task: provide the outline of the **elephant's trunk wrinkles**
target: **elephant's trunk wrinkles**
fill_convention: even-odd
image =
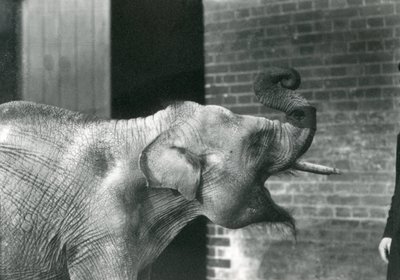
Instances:
[[[291,135],[290,139],[294,139],[292,148],[294,152],[291,157],[298,158],[306,152],[311,145],[316,129],[316,109],[308,103],[306,99],[294,92],[299,86],[301,82],[300,74],[295,69],[271,68],[268,72],[259,74],[256,78],[254,84],[255,93],[261,103],[268,107],[285,112],[288,124],[288,131]],[[298,170],[320,174],[337,174],[340,172],[336,169],[299,161],[290,167]]]

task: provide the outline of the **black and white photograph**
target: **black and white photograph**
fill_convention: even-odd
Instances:
[[[0,0],[0,280],[400,280],[400,0]]]

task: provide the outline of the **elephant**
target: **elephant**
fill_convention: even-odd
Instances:
[[[190,101],[177,102],[150,116],[126,120],[106,120],[51,106],[25,101],[14,101],[0,105],[0,280],[17,279],[138,279],[138,274],[146,270],[185,225],[199,216],[205,216],[213,222],[227,228],[241,228],[251,224],[265,222],[283,224],[295,229],[294,219],[289,212],[274,202],[270,193],[264,184],[271,175],[287,170],[297,170],[327,175],[339,173],[337,169],[299,160],[310,146],[316,130],[316,111],[305,99],[295,92],[300,83],[300,75],[295,69],[271,68],[255,77],[254,90],[257,97],[264,105],[286,113],[286,121],[270,120],[264,117],[235,114],[223,107],[214,105],[201,105]]]

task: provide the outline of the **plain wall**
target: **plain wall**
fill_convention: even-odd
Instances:
[[[20,2],[20,45],[19,50],[20,54],[21,90],[20,94],[22,99],[46,104],[55,105],[69,109],[97,115],[103,117],[110,117],[110,44],[110,0],[25,0]]]

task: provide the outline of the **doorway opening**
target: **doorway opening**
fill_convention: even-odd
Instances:
[[[0,23],[0,104],[13,100],[18,99],[18,60],[17,53],[18,49],[19,27],[19,20],[18,13],[20,5],[19,1],[9,0],[2,0],[0,7],[0,12],[1,16]]]

